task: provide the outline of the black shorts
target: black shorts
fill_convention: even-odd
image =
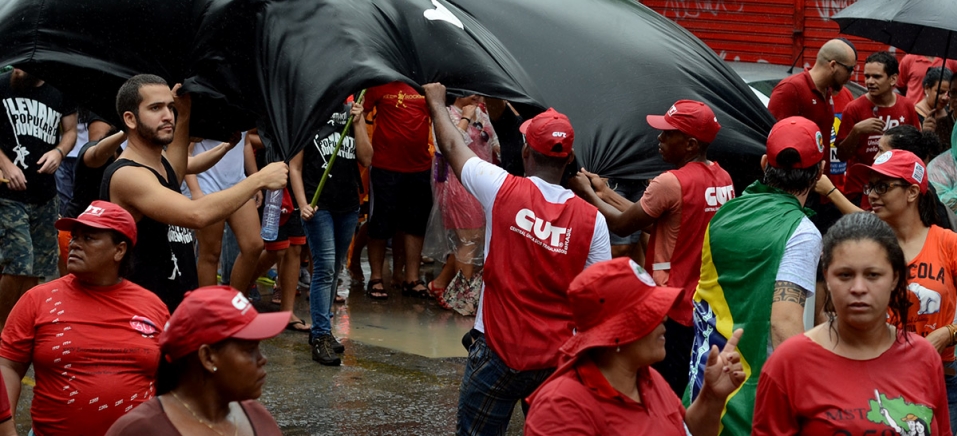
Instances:
[[[389,239],[398,231],[417,236],[424,236],[432,206],[431,170],[413,173],[401,173],[372,167],[370,171],[371,197],[371,215],[369,225],[369,237],[375,239]]]

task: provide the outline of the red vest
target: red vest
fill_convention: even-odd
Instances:
[[[707,226],[721,205],[735,196],[733,184],[729,174],[715,162],[710,165],[700,162],[690,162],[681,168],[669,171],[678,178],[682,193],[681,221],[677,238],[670,262],[668,282],[658,284],[681,288],[684,290],[677,307],[673,312],[675,321],[686,326],[692,326],[693,308],[692,299],[700,277],[701,251]],[[646,256],[646,269],[650,271],[654,269],[654,248],[658,234],[657,223],[650,239]]]
[[[569,284],[584,268],[590,250],[598,210],[575,195],[561,205],[546,200],[536,185],[528,179],[509,175],[498,192],[492,210],[491,234],[483,277],[485,284],[483,311],[486,341],[491,349],[512,369],[521,371],[558,367],[559,347],[572,336],[572,319],[565,295]]]

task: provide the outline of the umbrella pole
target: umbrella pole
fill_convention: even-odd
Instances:
[[[952,34],[952,32],[948,30],[945,46],[945,50],[942,59],[941,72],[946,68],[947,55],[949,51],[949,46]],[[938,87],[935,93],[938,99],[935,99],[935,103],[936,103],[939,98],[939,92],[942,85],[943,79],[943,75],[941,74],[941,80],[938,83]],[[936,112],[937,109],[935,104],[934,112]]]
[[[349,117],[343,130],[338,140],[331,156],[327,164],[316,191],[315,192],[310,203],[310,206],[315,207],[316,206],[321,193],[327,180],[333,164],[334,164],[344,138],[351,127],[353,119],[353,117]],[[367,90],[363,89],[360,93],[354,104],[361,102]]]

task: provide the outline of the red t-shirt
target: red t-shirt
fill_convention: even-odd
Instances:
[[[686,434],[684,421],[685,409],[666,381],[653,368],[647,367],[640,372],[638,386],[642,403],[638,403],[614,389],[593,362],[588,359],[582,359],[572,367],[565,366],[548,379],[529,399],[530,407],[525,423],[524,435],[528,436],[541,435],[629,435],[682,436]]]
[[[912,99],[919,99],[923,98],[923,81],[929,68],[936,67],[940,67],[943,63],[943,59],[934,57],[932,61],[922,55],[908,54],[903,57],[899,64],[899,76],[897,84],[899,89],[906,89],[906,96]],[[947,68],[953,72],[957,72],[957,61],[953,60],[947,60]]]
[[[866,94],[854,100],[846,106],[842,114],[842,119],[839,131],[835,143],[841,143],[849,134],[854,125],[859,122],[876,116],[883,120],[885,124],[884,131],[897,126],[910,124],[920,129],[921,127],[913,102],[905,97],[897,95],[895,105],[888,107],[877,107],[869,100]],[[856,154],[847,162],[849,167],[856,163],[862,163],[868,165],[872,165],[878,150],[878,143],[883,133],[867,135],[860,135]]]
[[[375,130],[372,138],[373,154],[372,167],[403,173],[421,172],[431,169],[431,155],[429,151],[429,139],[431,128],[431,123],[424,96],[420,95],[410,86],[401,82],[395,82],[370,88],[365,95],[364,108],[368,113],[375,107]]]
[[[82,287],[72,274],[33,288],[23,295],[11,312],[0,336],[0,357],[34,366],[36,382],[31,410],[34,430],[38,436],[63,435],[103,435],[114,421],[137,405],[153,397],[155,376],[160,357],[158,336],[170,316],[166,306],[155,294],[127,280],[115,285],[95,288]]]
[[[801,116],[814,122],[825,137],[829,136],[834,122],[834,112],[832,96],[829,88],[826,95],[821,93],[816,87],[810,74],[808,68],[802,72],[795,74],[784,79],[776,85],[772,92],[768,106],[769,111],[778,120],[793,116]],[[829,167],[825,169],[825,174],[830,174]]]
[[[902,434],[951,435],[946,388],[944,384],[942,364],[934,347],[923,338],[910,334],[907,342],[899,340],[878,357],[868,360],[852,360],[837,355],[803,335],[792,337],[777,348],[764,365],[757,389],[752,435],[895,435]],[[897,429],[917,430],[922,425],[924,432],[907,433]]]

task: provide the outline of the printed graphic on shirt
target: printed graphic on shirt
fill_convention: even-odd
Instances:
[[[937,292],[922,286],[917,283],[910,283],[906,288],[915,295],[920,300],[920,307],[917,315],[934,314],[940,312],[941,300],[941,295]]]
[[[705,212],[713,212],[718,210],[718,208],[729,200],[734,198],[735,194],[733,185],[726,185],[728,186],[714,187],[708,187],[705,191],[705,200],[707,207],[705,208]]]
[[[902,397],[891,399],[875,390],[875,400],[869,400],[870,409],[866,416],[869,421],[886,425],[902,436],[920,436],[931,435],[930,425],[933,419],[933,410],[929,407],[923,405],[907,403]]]
[[[516,214],[514,226],[510,226],[510,230],[515,232],[527,238],[536,244],[550,251],[562,254],[567,254],[572,229],[554,226],[549,222],[543,220],[537,217],[534,212],[529,209],[522,209]]]
[[[330,160],[326,157],[331,157],[335,149],[335,147],[341,136],[341,133],[336,132],[324,138],[320,139],[316,138],[313,142],[323,160],[322,168],[326,169]],[[342,143],[337,154],[338,158],[356,160],[356,150],[354,138],[351,136],[347,136],[342,139]],[[332,178],[331,172],[328,178]]]
[[[50,145],[56,145],[57,141],[58,128],[62,114],[41,102],[27,98],[5,98],[3,103],[7,116],[7,120],[11,126],[16,144],[12,151],[16,154],[13,163],[26,171],[29,166],[26,162],[26,156],[31,153],[18,141],[20,137],[32,136]]]
[[[405,99],[416,100],[424,100],[424,96],[417,94],[408,94],[400,90],[397,94],[386,94],[381,98],[386,99],[395,99],[396,102],[395,107],[398,108],[405,108],[409,107],[405,104]]]

